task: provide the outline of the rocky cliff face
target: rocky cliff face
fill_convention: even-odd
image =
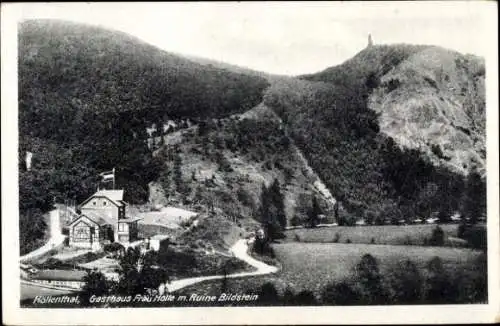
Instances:
[[[484,59],[455,52],[437,47],[428,47],[411,55],[380,77],[380,81],[370,96],[369,107],[379,113],[380,130],[391,137],[399,144],[406,147],[418,149],[429,157],[433,163],[444,166],[462,174],[467,174],[471,167],[475,167],[485,175],[485,76]]]

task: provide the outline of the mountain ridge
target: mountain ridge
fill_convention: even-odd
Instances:
[[[326,212],[333,202],[341,204],[344,218],[374,220],[387,218],[396,221],[460,209],[460,197],[465,186],[464,171],[453,171],[442,161],[453,154],[453,134],[475,135],[481,157],[481,87],[482,69],[474,57],[461,56],[456,70],[459,92],[464,88],[467,94],[444,93],[448,84],[436,81],[434,69],[442,56],[430,68],[422,56],[423,51],[435,51],[433,46],[374,46],[364,50],[340,65],[298,78],[276,76],[206,59],[203,64],[169,53],[126,34],[72,23],[39,21],[21,23],[19,38],[19,156],[21,162],[26,151],[34,151],[33,168],[30,172],[20,165],[20,196],[23,205],[21,215],[26,218],[41,215],[36,209],[47,210],[55,196],[59,198],[86,197],[98,181],[98,173],[116,167],[119,172],[117,183],[126,189],[126,199],[138,205],[151,199],[150,187],[165,190],[176,202],[202,200],[204,206],[212,204],[215,195],[228,216],[253,217],[257,219],[262,189],[277,180],[286,202],[284,206],[287,223],[304,222],[313,197],[320,197],[320,204]],[[470,100],[470,108],[464,115],[472,124],[458,124],[459,119],[448,119],[450,131],[439,139],[439,149],[431,143],[414,147],[401,145],[401,134],[405,140],[417,139],[414,132],[403,133],[404,112],[388,104],[413,100],[419,89],[458,103],[453,109]],[[156,129],[154,137],[162,139],[160,147],[175,154],[176,162],[167,154],[157,155],[149,148],[148,132],[154,132],[152,127],[187,119],[194,125],[188,137],[179,137],[178,143],[169,145],[169,138]],[[198,170],[208,170],[216,179],[199,179]],[[400,77],[411,72],[412,64],[421,70],[409,79]],[[175,175],[167,175],[180,162],[186,163]],[[328,192],[315,189],[318,180],[325,185]],[[417,131],[420,122],[417,117],[413,122]],[[388,129],[395,120],[398,128]],[[428,118],[433,121],[440,117],[432,115]],[[400,92],[408,97],[396,97]]]

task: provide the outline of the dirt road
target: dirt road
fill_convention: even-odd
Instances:
[[[247,240],[243,239],[239,239],[230,249],[234,256],[244,261],[258,270],[250,272],[241,272],[227,275],[228,278],[235,278],[262,275],[278,272],[278,267],[268,265],[249,256],[247,252],[248,248]],[[183,288],[203,281],[221,279],[225,277],[222,275],[214,275],[212,276],[205,276],[182,279],[173,281],[166,285],[166,290],[169,292],[173,292]]]
[[[60,218],[58,209],[53,209],[55,210],[50,211],[50,237],[46,244],[39,248],[25,255],[20,257],[21,262],[31,259],[35,258],[46,253],[55,247],[63,243],[65,236],[61,232]]]

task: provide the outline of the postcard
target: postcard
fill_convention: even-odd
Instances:
[[[315,2],[15,3],[2,5],[2,223],[4,323],[17,325],[264,324],[360,324],[489,323],[499,319],[498,108],[498,56],[496,3],[483,1],[410,2]]]

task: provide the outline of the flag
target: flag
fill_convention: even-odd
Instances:
[[[114,169],[110,171],[106,171],[99,174],[101,177],[101,181],[103,182],[110,181],[114,181],[115,177],[115,169],[113,168]]]
[[[116,188],[115,187],[115,168],[114,168],[110,171],[106,171],[99,174],[99,175],[101,178],[101,179],[98,185],[98,192],[100,189],[100,184],[102,183],[111,181],[113,184],[112,189]]]

